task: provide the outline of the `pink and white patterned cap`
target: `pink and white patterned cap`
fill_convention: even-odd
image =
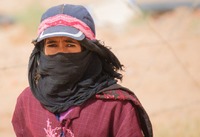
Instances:
[[[72,38],[80,41],[84,39],[85,37],[91,40],[95,40],[95,25],[93,19],[90,14],[86,8],[80,5],[76,5],[64,4],[62,5],[54,6],[49,9],[42,15],[41,22],[38,28],[38,35],[37,42],[39,42],[43,40],[44,39],[57,36],[64,36]]]

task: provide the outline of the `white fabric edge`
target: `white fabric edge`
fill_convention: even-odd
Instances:
[[[41,39],[48,36],[48,37],[51,36],[55,36],[53,35],[57,36],[55,35],[61,35],[65,36],[66,35],[78,38],[79,37],[84,33],[80,31],[79,32],[75,34],[64,32],[57,32],[45,34],[43,36],[44,31],[40,34],[39,39]]]

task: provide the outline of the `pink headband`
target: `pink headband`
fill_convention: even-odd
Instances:
[[[95,36],[91,29],[89,28],[87,24],[86,24],[80,20],[71,16],[64,14],[60,14],[53,16],[46,19],[41,22],[38,29],[38,36],[46,29],[53,26],[59,26],[57,25],[67,26],[71,26],[79,30],[85,34],[85,36],[91,40],[94,40],[95,38]]]

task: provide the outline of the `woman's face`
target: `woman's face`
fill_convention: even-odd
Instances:
[[[68,37],[61,36],[59,37],[53,37],[45,39],[44,44],[44,51],[45,55],[53,55],[59,53],[76,53],[81,52],[81,46],[79,42],[78,41]]]

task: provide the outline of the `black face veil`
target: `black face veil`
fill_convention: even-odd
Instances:
[[[30,57],[29,64],[29,69],[28,73],[29,73],[28,77],[30,86],[33,94],[40,102],[46,109],[53,113],[60,113],[66,110],[72,106],[80,105],[86,101],[102,89],[110,86],[116,83],[115,79],[104,72],[102,68],[102,63],[97,54],[86,49],[82,52],[78,53],[59,53],[55,55],[48,56],[44,55],[43,51],[39,49],[39,45],[36,45]]]

